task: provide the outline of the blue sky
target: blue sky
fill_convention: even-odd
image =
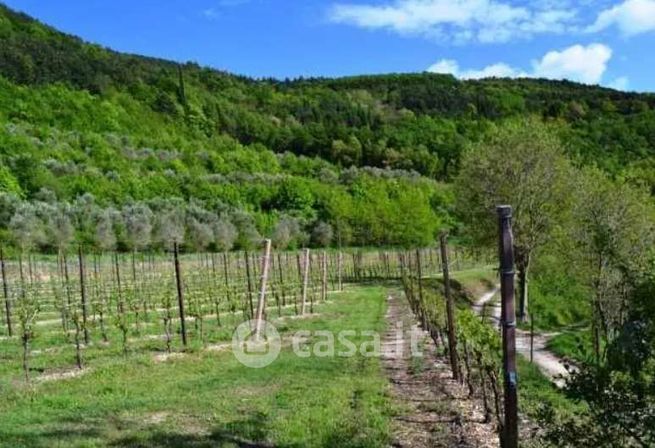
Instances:
[[[655,91],[655,0],[542,0],[538,1],[512,0],[239,0],[4,0],[8,6],[18,9],[62,30],[117,50],[184,61],[191,60],[223,70],[257,77],[336,76],[371,73],[436,71],[451,73],[461,78],[492,76],[533,76],[572,80],[638,91]]]

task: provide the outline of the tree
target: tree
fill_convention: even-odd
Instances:
[[[627,315],[628,304],[627,297],[641,274],[649,269],[651,247],[655,241],[655,212],[648,192],[625,183],[613,181],[596,169],[586,169],[578,178],[571,224],[568,228],[568,236],[574,247],[566,251],[579,281],[589,289],[592,314],[592,334],[596,360],[601,361],[601,345],[612,340],[616,333],[622,326]]]
[[[573,400],[583,402],[586,406],[576,406],[575,413],[559,412],[547,405],[538,416],[540,425],[544,430],[544,438],[555,447],[611,448],[616,447],[650,447],[655,445],[655,307],[652,299],[655,293],[655,282],[652,275],[644,275],[634,286],[629,296],[627,316],[616,337],[607,346],[608,357],[604,364],[585,364],[569,379],[565,392]]]
[[[103,210],[102,210],[97,219],[96,225],[95,240],[96,247],[102,250],[111,250],[115,248],[117,240],[115,229],[115,220],[121,216],[114,208],[108,208]]]
[[[277,249],[284,250],[291,246],[296,246],[304,242],[304,232],[302,231],[300,223],[298,219],[287,216],[283,216],[278,222],[271,236],[272,242]]]
[[[244,211],[236,210],[231,215],[231,219],[238,231],[238,236],[236,242],[241,249],[251,249],[258,246],[260,243],[262,238],[255,224],[253,217]]]
[[[100,212],[100,207],[96,204],[95,197],[89,193],[85,193],[74,201],[71,208],[71,214],[74,218],[74,223],[76,230],[76,240],[81,243],[93,244],[95,240],[96,224],[96,218]]]
[[[16,210],[9,223],[9,228],[17,245],[23,253],[31,249],[36,245],[42,243],[45,239],[43,224],[36,215],[34,206],[29,203],[21,203]]]
[[[528,303],[528,276],[531,260],[536,250],[548,240],[557,224],[557,220],[567,208],[567,204],[570,199],[569,185],[572,169],[562,150],[561,144],[550,128],[535,119],[509,123],[498,129],[486,139],[470,148],[464,155],[460,172],[455,182],[456,196],[456,207],[465,224],[465,229],[478,243],[493,245],[497,237],[495,206],[503,204],[513,205],[514,250],[519,279],[519,319],[525,320]]]
[[[312,231],[312,240],[317,246],[322,247],[328,247],[331,243],[333,239],[333,229],[331,225],[323,221],[316,222],[317,223]]]
[[[221,218],[214,224],[213,228],[216,247],[218,250],[226,252],[232,249],[238,236],[238,231],[234,225],[226,218]]]
[[[173,246],[174,243],[182,244],[184,242],[185,232],[185,212],[180,208],[174,206],[170,208],[161,210],[157,214],[155,220],[155,232],[157,241],[165,247],[169,248]]]
[[[122,213],[126,229],[128,243],[133,250],[137,250],[145,248],[150,244],[152,231],[152,223],[154,214],[146,204],[140,203],[135,204],[124,207]]]
[[[202,252],[214,241],[214,233],[211,225],[194,218],[189,218],[187,224],[189,238],[188,239],[191,246],[197,251]]]

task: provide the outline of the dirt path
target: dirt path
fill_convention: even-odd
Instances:
[[[483,416],[478,403],[468,398],[466,390],[459,384],[452,380],[449,366],[436,355],[436,347],[430,338],[418,327],[404,298],[395,291],[388,296],[387,330],[382,339],[382,354],[383,364],[391,383],[391,395],[400,409],[392,424],[392,447],[420,448],[425,447],[498,447],[498,440],[491,424],[483,423]],[[423,357],[412,356],[412,340],[417,341],[414,345],[422,349]],[[402,327],[397,327],[398,323],[402,323]]]
[[[548,341],[560,333],[535,333],[533,340],[533,362],[538,366],[542,373],[552,380],[559,387],[563,387],[567,378],[569,377],[569,370],[572,366],[547,349]],[[472,307],[475,312],[480,315],[485,314],[496,326],[500,326],[501,310],[500,304],[496,303],[490,304],[494,296],[499,292],[499,287],[486,293],[479,299],[475,303]],[[530,359],[530,332],[516,328],[516,351],[527,359]]]

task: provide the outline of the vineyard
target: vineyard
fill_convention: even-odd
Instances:
[[[186,346],[209,347],[227,339],[238,324],[254,318],[261,287],[265,252],[178,254],[176,245],[170,254],[128,253],[61,253],[57,256],[23,255],[14,260],[2,260],[4,334],[2,344],[21,344],[24,375],[29,380],[31,370],[30,361],[32,345],[45,354],[56,347],[70,345],[75,348],[74,360],[79,370],[85,366],[84,351],[91,345],[119,347],[124,354],[145,347],[170,353]],[[345,283],[402,278],[404,251],[312,251],[308,249],[300,252],[274,252],[269,254],[265,295],[267,299],[264,317],[298,316],[313,313],[315,305],[326,302],[329,293],[343,290]],[[417,250],[426,273],[436,273],[441,263],[440,254],[434,249]],[[454,269],[463,269],[475,263],[468,253],[454,251]],[[45,370],[65,367],[42,365]]]

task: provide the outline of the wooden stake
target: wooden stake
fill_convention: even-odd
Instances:
[[[0,267],[2,278],[3,290],[3,294],[5,303],[6,321],[9,337],[13,336],[13,333],[11,317],[11,305],[9,297],[6,270],[3,248],[0,245]]]
[[[82,318],[84,337],[85,344],[89,345],[89,334],[87,324],[87,320],[88,312],[86,292],[85,281],[84,266],[84,262],[81,244],[78,248],[78,258],[79,266],[80,286],[81,299],[82,313]]]
[[[255,340],[259,340],[262,324],[262,319],[265,308],[265,303],[266,289],[268,276],[271,245],[271,240],[267,239],[265,242],[264,256],[262,261],[260,289],[257,310],[257,314],[255,328]]]
[[[280,286],[280,293],[282,297],[282,306],[286,306],[286,290],[284,282],[282,267],[281,256],[279,252],[278,251],[277,258],[277,264],[278,274]]]
[[[533,363],[534,345],[534,315],[533,313],[530,317],[530,363]]]
[[[303,277],[302,292],[301,315],[304,315],[306,312],[306,308],[307,292],[309,276],[310,262],[310,249],[304,249]]]
[[[232,301],[230,291],[230,286],[228,270],[228,254],[227,252],[223,252],[223,262],[224,280],[226,291],[226,297],[228,304],[231,310],[232,305]]]
[[[454,380],[460,380],[460,373],[457,349],[457,344],[455,322],[455,310],[451,293],[450,288],[449,271],[447,249],[447,233],[445,232],[440,235],[440,244],[443,276],[444,288],[444,294],[446,299],[446,303],[448,326],[448,335],[450,362]]]
[[[182,275],[179,260],[179,251],[178,244],[175,240],[174,245],[174,263],[176,279],[177,292],[179,309],[179,313],[181,324],[181,332],[182,342],[185,347],[187,346],[187,338],[185,316],[185,310],[183,292],[182,279]]]
[[[512,207],[505,205],[497,207],[499,223],[499,249],[501,284],[501,313],[503,356],[504,390],[505,412],[503,430],[501,434],[501,447],[506,448],[518,448],[518,379],[516,370],[515,335],[516,319],[514,305],[514,279],[515,275],[514,266],[513,239],[511,223],[512,217]]]
[[[244,254],[246,268],[247,284],[247,295],[250,313],[250,319],[254,318],[254,309],[252,291],[252,284],[251,275],[250,260],[249,253],[246,251]]]
[[[419,303],[417,309],[421,322],[421,326],[423,330],[428,330],[428,324],[424,304],[423,288],[422,277],[422,273],[421,258],[419,249],[416,249],[415,253],[416,257],[417,281],[418,287]]]
[[[337,261],[337,265],[338,285],[338,289],[339,291],[343,291],[342,273],[343,263],[343,253],[339,250]]]
[[[301,255],[298,253],[296,253],[296,266],[299,280],[298,284],[300,288],[300,297],[302,297],[303,270],[302,268]],[[296,294],[294,288],[294,310],[296,315],[299,315],[298,302],[298,297]]]
[[[321,301],[325,302],[327,299],[327,283],[328,279],[327,275],[328,273],[327,266],[328,260],[327,253],[323,250],[322,257],[322,276]]]

